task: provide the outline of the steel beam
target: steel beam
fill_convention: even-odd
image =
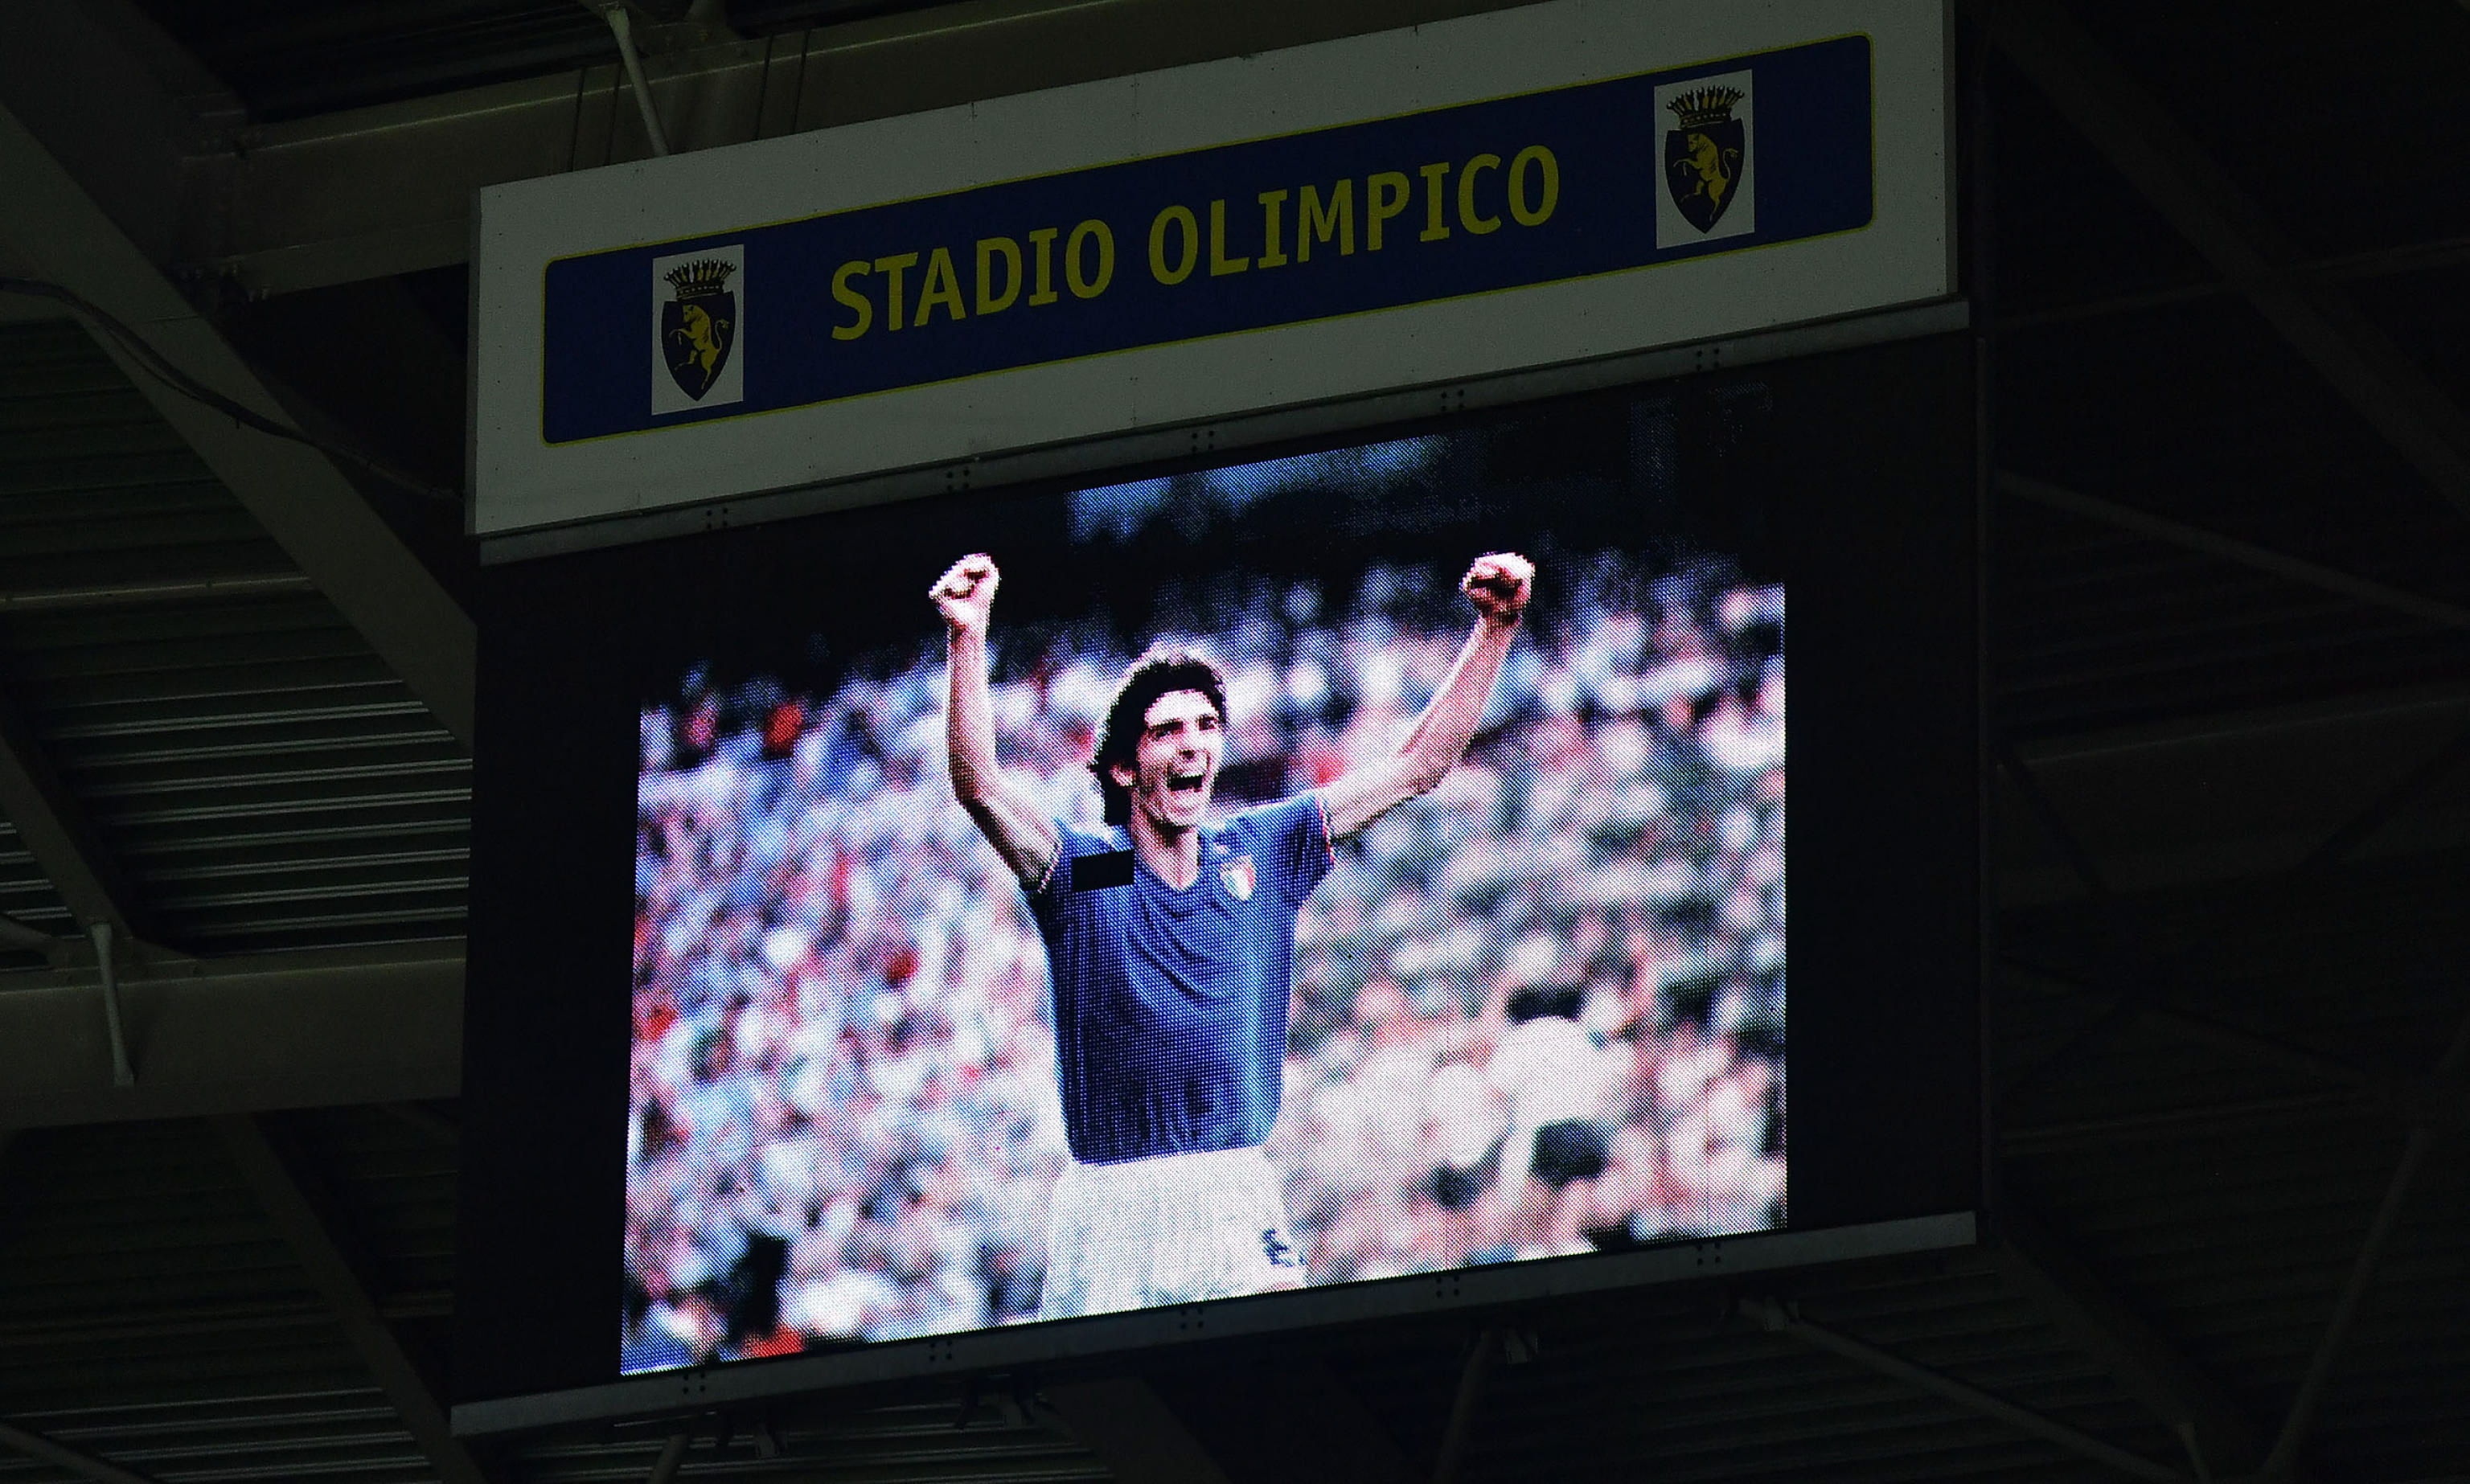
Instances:
[[[150,180],[157,154],[179,140],[186,108],[64,0],[40,0],[11,10],[12,35],[0,47],[0,178],[9,181],[9,210],[0,216],[0,237],[36,277],[69,288],[131,327],[164,357],[198,380],[271,419],[290,421],[276,399],[219,331],[165,278],[163,226],[143,217],[151,194],[115,201],[128,179]],[[150,402],[452,732],[468,743],[472,729],[475,630],[471,620],[327,458],[314,450],[252,431],[168,389],[138,367],[107,335],[96,337]],[[63,55],[93,68],[64,81]],[[95,140],[117,143],[98,155]],[[132,133],[131,120],[155,121]]]
[[[2100,902],[2112,895],[2110,885],[2074,831],[2068,827],[2041,787],[2034,772],[2009,741],[2002,737],[1993,742],[1992,752],[1998,767],[2005,772],[2049,843],[2057,848],[2090,898]]]
[[[2047,508],[2075,515],[2247,568],[2447,628],[2470,631],[2470,608],[2430,597],[2298,558],[2038,479],[2003,472],[1995,478],[2001,493]]]
[[[115,608],[150,602],[301,591],[315,587],[300,571],[268,571],[151,580],[141,579],[93,584],[0,590],[0,613],[18,611]]]
[[[2020,983],[2069,993],[2100,997],[2129,1006],[2128,1018],[2140,1020],[2255,1062],[2279,1067],[2371,1094],[2406,1121],[2470,1131],[2470,1080],[2459,1077],[2458,1064],[2443,1065],[2434,1076],[2419,1076],[2363,1067],[2257,1032],[2171,1007],[2147,996],[2132,996],[2081,982],[2062,973],[2004,957],[1999,964]]]
[[[641,159],[653,152],[618,63],[604,65],[233,132],[227,143],[190,157],[183,188],[191,204],[176,256],[186,271],[227,280],[252,298],[466,262],[470,198],[480,187]],[[643,58],[649,97],[679,153],[1064,84],[1500,9],[1513,0],[1253,0],[1242,6],[1193,6],[1182,0],[971,0]]]
[[[1993,742],[1992,754],[2045,837],[2058,851],[2097,908],[2095,944],[2113,970],[2125,978],[2122,966],[2137,960],[2123,947],[2111,886],[2075,832],[2068,827],[2033,771],[2009,741],[2002,736]],[[2123,994],[2105,1012],[2043,1058],[2017,1069],[2005,1079],[1996,1097],[2001,1112],[2038,1091],[2058,1077],[2096,1055],[2135,1021],[2139,1001]]]
[[[2247,708],[2062,737],[2016,737],[2016,750],[2066,819],[2104,826],[2086,840],[2112,891],[2137,896],[2240,879],[2294,885],[2293,867],[2335,839],[2347,818],[2361,821],[2383,786],[2378,778],[2409,779],[2470,729],[2470,690],[2448,682],[2258,708]],[[2043,850],[2027,798],[2001,780],[1992,803],[2000,829],[1999,911],[2018,918],[2062,906],[2079,914],[2090,905],[2082,879],[2054,849]],[[2439,846],[2460,807],[2436,792],[2416,796],[2438,813],[2406,807],[2367,837],[2342,844],[2343,868],[2381,870]],[[2216,780],[2211,788],[2188,791],[2182,784],[2194,777]]]
[[[1783,1333],[1812,1347],[1825,1350],[1939,1396],[1969,1411],[2000,1421],[2132,1476],[2166,1484],[2186,1479],[2185,1474],[2016,1403],[1858,1339],[1800,1317],[1770,1297],[1744,1306],[1769,1332]]]
[[[2000,0],[1972,9],[1998,47],[2141,195],[2244,295],[2286,341],[2450,503],[2470,514],[2470,418],[2336,288],[2305,276],[2301,253],[2173,118],[2111,59],[2055,0]]]
[[[2435,1128],[2424,1123],[2412,1128],[2335,1303],[2334,1308],[2267,1457],[2262,1472],[2277,1479],[2295,1467],[2297,1453],[2312,1427],[2319,1404],[2399,1223],[2400,1217],[2435,1142]],[[2451,1078],[2470,1059],[2470,1017],[2463,1018],[2435,1066],[2438,1077]]]
[[[459,1088],[463,963],[459,940],[400,948],[314,951],[216,961],[136,960],[121,968],[121,991],[129,1045],[144,1076],[136,1088],[115,1089],[97,971],[91,966],[11,974],[0,993],[0,1127],[36,1126],[238,1111],[453,1097]]]
[[[154,264],[174,262],[189,213],[193,161],[230,153],[229,130],[245,117],[243,105],[205,69],[148,19],[132,0],[18,0],[7,12],[5,43],[0,43],[0,102],[40,131],[45,147],[86,189],[122,232]]]
[[[1377,1418],[1364,1408],[1352,1388],[1321,1358],[1297,1343],[1237,1348],[1196,1359],[1177,1361],[1152,1368],[1145,1378],[1194,1441],[1234,1484],[1260,1484],[1312,1477],[1343,1478],[1351,1484],[1403,1484],[1411,1472],[1405,1455]],[[1262,1418],[1280,1419],[1275,1427],[1261,1426]]]
[[[2292,270],[2296,276],[2327,284],[2457,267],[2470,263],[2470,239],[2458,237],[2373,249],[2318,260]],[[1994,336],[2007,336],[2043,328],[2239,293],[2238,286],[2222,281],[2108,295],[1999,317],[1987,327]]]
[[[2017,751],[2037,772],[2257,736],[2280,736],[2303,733],[2329,727],[2379,727],[2435,718],[2470,720],[2470,684],[2443,682],[2384,690],[2313,699],[2304,702],[2225,711],[2047,738],[2026,739]]]
[[[0,1420],[0,1445],[29,1457],[76,1473],[98,1484],[160,1484],[152,1476],[68,1446],[36,1431]]]
[[[1093,1451],[1120,1484],[1231,1484],[1225,1472],[1148,1381],[1138,1376],[1124,1375],[1062,1382],[1047,1382],[1042,1394],[1074,1437]]]
[[[70,319],[72,315],[65,307],[53,300],[23,295],[0,294],[0,327],[15,323],[55,322]],[[19,258],[4,239],[0,239],[0,277],[35,277],[35,266]]]
[[[382,1110],[431,1142],[452,1148],[459,1142],[461,1128],[454,1119],[439,1111],[435,1105],[422,1101],[399,1101],[380,1104]]]
[[[56,954],[70,940],[22,921],[12,916],[0,913],[0,947]],[[5,803],[0,803],[0,819],[9,818],[9,812]]]
[[[2470,730],[2465,730],[2442,747],[2330,834],[2294,869],[2302,874],[2327,870],[2339,864],[2384,828],[2436,783],[2470,757]]]
[[[489,1484],[484,1473],[450,1428],[447,1414],[384,1318],[338,1239],[334,1218],[291,1159],[272,1142],[256,1115],[227,1114],[212,1120],[225,1148],[263,1209],[305,1270],[311,1282],[444,1484]]]
[[[142,918],[128,881],[74,795],[58,775],[31,723],[5,691],[0,691],[0,814],[15,827],[21,840],[81,929],[103,923],[128,937]]]
[[[2202,1477],[2249,1474],[2263,1461],[2266,1447],[2261,1435],[2222,1387],[2194,1364],[2150,1322],[2120,1299],[2011,1192],[1997,1208],[1995,1255],[2005,1278],[2031,1297],[2048,1318],[2080,1348],[2109,1368],[2125,1387],[2186,1442]]]

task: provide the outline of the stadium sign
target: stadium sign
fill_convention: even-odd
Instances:
[[[474,526],[483,536],[817,485],[1107,435],[1693,341],[1942,296],[1949,291],[1943,15],[1935,5],[1777,6],[1747,14],[1559,0],[1552,4],[493,189],[479,200]]]

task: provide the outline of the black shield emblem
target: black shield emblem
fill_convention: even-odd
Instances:
[[[1746,168],[1746,131],[1742,121],[1724,119],[1667,130],[1664,152],[1666,188],[1677,210],[1702,233],[1711,230],[1732,204]]]
[[[699,401],[711,389],[726,365],[733,347],[737,315],[734,293],[724,291],[682,296],[663,305],[662,340],[664,362],[675,383],[689,397]]]

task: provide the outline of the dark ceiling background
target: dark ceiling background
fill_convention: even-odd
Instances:
[[[1969,271],[1990,382],[1995,958],[1986,993],[1998,1199],[1992,1241],[1953,1254],[1166,1356],[1140,1366],[887,1392],[460,1446],[435,1412],[451,1298],[456,1114],[451,1088],[400,1070],[453,1035],[469,831],[469,723],[445,686],[473,561],[454,509],[364,475],[305,473],[174,404],[80,325],[1,297],[0,505],[0,1484],[260,1479],[566,1481],[685,1475],[858,1480],[1137,1478],[2299,1478],[2382,1484],[2470,1478],[2470,9],[2441,0],[2349,6],[2023,2],[1961,8]],[[110,218],[150,262],[165,352],[203,375],[217,345],[301,427],[459,486],[464,271],[453,251],[368,256],[315,286],[261,293],[208,252],[233,142],[367,137],[366,170],[453,174],[458,155],[384,152],[403,118],[568,96],[580,121],[616,74],[608,27],[583,6],[548,0],[142,0],[151,31],[60,0],[28,0],[20,39],[106,34],[199,120],[170,190],[140,197],[142,101],[86,49],[20,45],[0,70],[0,119],[57,156],[95,216],[8,152],[0,274],[113,260],[91,221]],[[819,57],[848,37],[960,29],[943,82],[898,86],[1001,89],[1017,71],[1086,76],[1446,12],[1445,6],[748,3],[642,12],[655,72],[685,77],[714,56]],[[129,993],[138,1085],[112,1090],[96,1009],[95,921],[151,981]],[[416,577],[447,601],[408,633],[363,594]],[[251,1077],[217,1083],[174,1055],[207,1025]],[[129,129],[58,128],[82,90]],[[370,522],[337,535],[307,515],[345,499]],[[810,109],[874,107],[856,80]],[[140,206],[168,193],[175,223],[149,229]]]
[[[146,12],[244,101],[250,118],[269,124],[515,79],[559,73],[615,59],[615,44],[595,7],[570,0],[401,0],[338,4],[326,0],[262,0],[232,4],[191,4],[178,0],[143,0]],[[940,0],[734,0],[722,5],[678,0],[640,0],[630,8],[636,24],[652,29],[691,23],[711,30],[697,41],[725,34],[753,38],[794,33],[817,26],[929,10]]]

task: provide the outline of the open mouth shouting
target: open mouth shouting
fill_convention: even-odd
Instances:
[[[1160,779],[1160,813],[1166,822],[1183,825],[1197,823],[1207,807],[1214,780],[1213,759],[1202,757],[1172,766]]]
[[[1147,709],[1134,765],[1118,767],[1116,781],[1136,793],[1140,809],[1159,824],[1180,831],[1198,825],[1210,801],[1223,743],[1223,722],[1213,703],[1197,691],[1176,691],[1161,697]]]

